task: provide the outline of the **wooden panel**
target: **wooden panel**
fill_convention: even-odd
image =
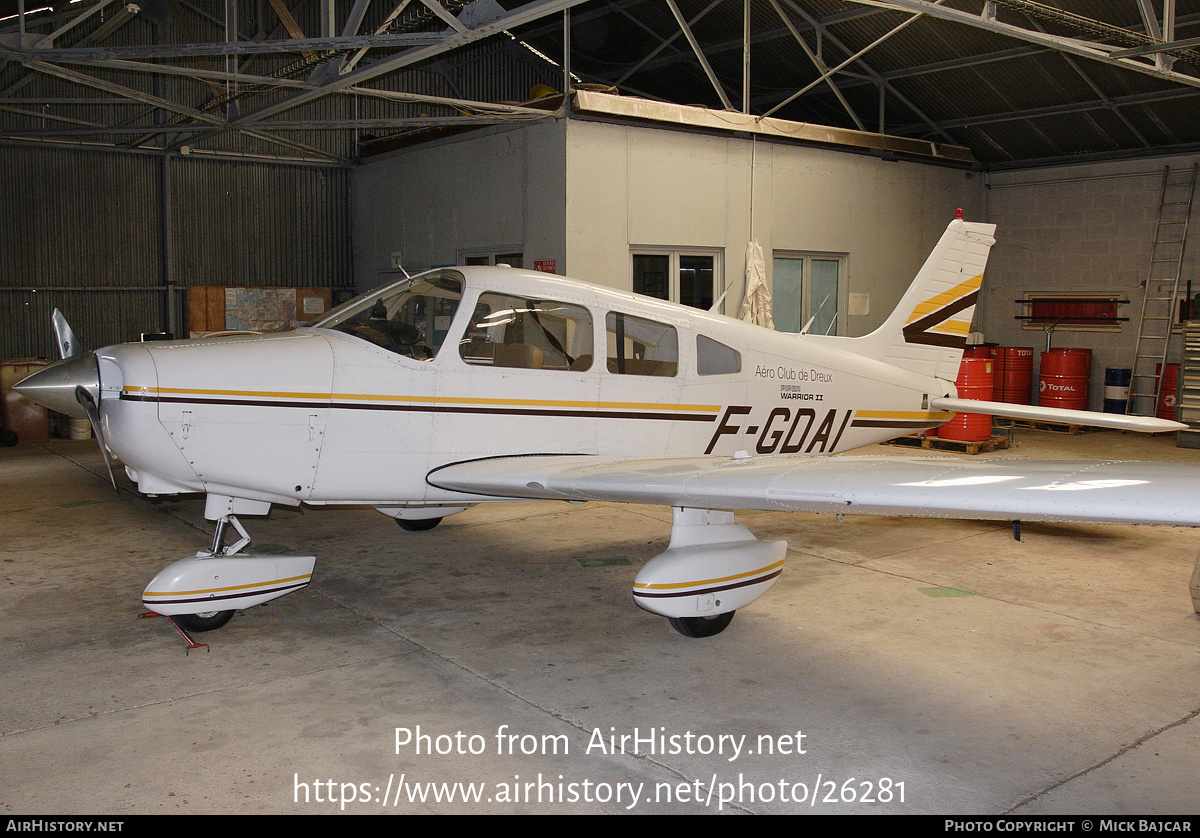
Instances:
[[[188,286],[187,291],[187,304],[188,326],[189,332],[197,332],[208,331],[208,315],[206,286]]]
[[[238,317],[230,318],[228,308],[231,293],[236,297],[244,296],[240,292],[266,291],[273,292],[289,292],[294,295],[295,308],[286,318],[290,322],[283,328],[291,328],[323,316],[332,308],[332,289],[327,287],[279,287],[211,286],[192,286],[188,288],[188,330],[193,334],[216,332],[234,328],[245,329],[279,328],[277,322],[261,326],[239,322]],[[238,321],[231,325],[230,320]]]

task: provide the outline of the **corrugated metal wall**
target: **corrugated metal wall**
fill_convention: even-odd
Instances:
[[[0,357],[56,357],[49,319],[55,306],[67,315],[85,348],[138,339],[140,332],[167,331],[186,333],[185,287],[190,284],[353,287],[348,216],[349,171],[345,169],[24,146],[0,145],[0,323]],[[168,307],[168,292],[176,299]]]
[[[180,284],[352,286],[349,261],[348,170],[342,169],[173,157],[168,173],[171,189],[171,255],[173,280]]]

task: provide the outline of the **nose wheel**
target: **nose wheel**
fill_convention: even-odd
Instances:
[[[217,630],[226,625],[235,614],[234,610],[205,612],[194,614],[180,614],[170,617],[174,622],[186,631],[198,633]]]
[[[691,638],[701,638],[714,636],[725,630],[731,622],[736,612],[731,611],[722,614],[711,616],[668,618],[671,626],[683,636]]]

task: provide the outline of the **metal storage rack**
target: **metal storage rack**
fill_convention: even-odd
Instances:
[[[1178,420],[1190,426],[1188,430],[1177,431],[1177,442],[1180,447],[1200,448],[1200,323],[1189,323],[1183,327],[1183,345],[1181,363],[1178,379],[1178,389],[1177,416]]]

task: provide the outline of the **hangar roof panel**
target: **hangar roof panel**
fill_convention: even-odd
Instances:
[[[1149,0],[1156,20],[1127,0],[483,0],[334,0],[329,20],[322,0],[237,5],[236,18],[227,18],[224,0],[82,0],[39,3],[0,0],[0,140],[86,144],[151,151],[234,154],[350,164],[371,141],[417,133],[416,138],[481,125],[545,118],[558,106],[552,98],[530,108],[530,100],[569,84],[610,89],[632,97],[968,148],[978,165],[997,169],[1102,157],[1184,151],[1200,147],[1200,0],[1175,0],[1173,19],[1163,20],[1163,0]]]

